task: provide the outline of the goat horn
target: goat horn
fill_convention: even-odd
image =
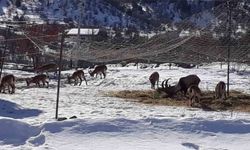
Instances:
[[[165,79],[162,83],[162,87],[164,90],[164,87],[165,89],[164,84],[166,80]]]
[[[172,78],[169,78],[166,80],[165,87],[169,87],[171,85],[168,85],[168,81]]]

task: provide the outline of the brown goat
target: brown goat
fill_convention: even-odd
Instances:
[[[216,85],[215,92],[215,98],[218,99],[226,99],[226,86],[225,82],[221,81]]]
[[[90,76],[92,76],[93,77],[96,73],[96,78],[99,73],[100,75],[102,80],[102,73],[105,79],[106,75],[107,67],[106,65],[99,65],[95,67],[94,71],[89,71]]]
[[[201,93],[201,91],[197,85],[192,85],[188,88],[187,93],[187,94],[189,98],[189,106],[191,106],[192,107],[195,102],[196,102],[200,103]]]
[[[40,82],[40,80],[43,84],[43,88],[44,87],[46,82],[47,86],[48,89],[49,86],[49,82],[47,81],[48,77],[48,76],[44,74],[39,74],[41,75],[37,75],[35,76],[30,78],[26,78],[26,82],[28,87],[31,83],[35,83],[37,86],[41,87]]]
[[[6,87],[8,88],[8,92],[11,94],[15,93],[15,79],[14,75],[10,74],[5,76],[4,76],[1,81],[0,88],[0,92],[6,93],[5,92]],[[12,89],[10,92],[10,88]]]
[[[186,96],[187,90],[191,85],[196,85],[198,88],[198,86],[200,82],[200,78],[196,75],[188,75],[188,76],[180,78],[178,84],[173,86],[169,85],[168,86],[168,81],[170,78],[166,80],[165,79],[162,83],[162,87],[157,89],[158,92],[162,91],[166,93],[169,97],[173,97],[172,96],[176,95],[176,93],[180,91],[180,92],[184,93],[185,97]]]
[[[79,87],[81,84],[83,79],[84,80],[85,80],[87,86],[87,81],[84,75],[84,71],[82,70],[78,70],[76,71],[72,74],[72,75],[67,77],[68,79],[68,83],[71,84],[71,80],[74,79],[75,84],[73,85],[77,85],[78,78],[79,80],[80,78],[80,82]]]
[[[159,73],[158,72],[154,72],[150,75],[149,79],[151,84],[151,88],[154,89],[155,89],[155,83],[157,83],[157,89],[159,85],[158,86],[159,82]]]

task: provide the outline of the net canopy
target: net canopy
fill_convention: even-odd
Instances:
[[[212,9],[206,10],[185,19],[182,22],[171,24],[173,30],[168,30],[163,33],[154,36],[147,40],[143,40],[138,42],[134,42],[135,39],[124,39],[118,42],[114,42],[113,40],[95,41],[88,38],[77,42],[77,37],[66,36],[65,44],[64,42],[63,58],[67,60],[82,60],[97,63],[108,63],[126,61],[143,61],[161,63],[169,62],[174,63],[187,63],[198,64],[208,62],[223,61],[227,61],[229,49],[230,51],[230,62],[250,63],[250,14],[250,2],[243,0],[237,1],[225,1]],[[61,35],[57,34],[51,35],[41,35],[41,31],[37,31],[40,35],[30,35],[21,25],[20,29],[24,35],[22,38],[30,40],[40,51],[33,54],[43,54],[58,58],[59,56],[60,42],[55,43],[57,44],[44,40],[50,38],[57,38],[59,40]],[[229,12],[231,12],[231,23],[229,23]],[[21,40],[19,39],[8,39],[8,41],[13,40]],[[205,19],[201,17],[206,16]],[[50,51],[51,49],[55,51]]]

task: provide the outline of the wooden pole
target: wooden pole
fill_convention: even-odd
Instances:
[[[61,75],[62,61],[62,56],[63,46],[65,33],[63,31],[61,38],[61,44],[60,51],[59,66],[59,73],[58,77],[57,92],[56,107],[56,111],[55,118],[58,119],[58,113],[59,103],[60,89],[60,83]]]

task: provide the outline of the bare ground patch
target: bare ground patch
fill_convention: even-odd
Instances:
[[[250,96],[249,94],[245,94],[241,92],[235,91],[230,91],[230,97],[229,97],[225,100],[215,99],[214,96],[214,92],[211,91],[207,91],[202,93],[201,103],[196,103],[195,102],[194,107],[209,111],[217,111],[228,110],[246,112],[250,112]],[[179,94],[173,98],[164,98],[164,95],[158,93],[158,92],[151,90],[125,90],[121,91],[111,91],[105,94],[107,96],[112,97],[116,97],[125,99],[127,101],[139,102],[140,103],[156,105],[177,106],[183,106],[188,107],[188,98],[184,97],[183,95]]]

